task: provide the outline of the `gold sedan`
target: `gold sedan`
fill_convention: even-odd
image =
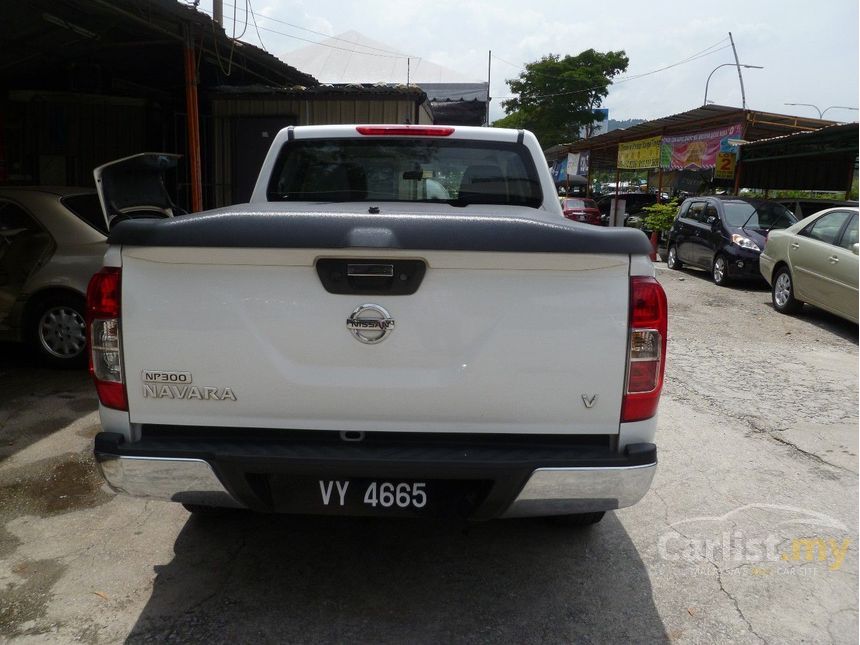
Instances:
[[[858,238],[858,208],[839,207],[822,211],[783,230],[771,230],[760,258],[760,271],[772,288],[772,299],[775,310],[789,315],[800,311],[805,302],[854,322],[858,322]]]

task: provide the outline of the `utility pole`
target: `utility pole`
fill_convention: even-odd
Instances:
[[[742,108],[746,111],[745,93],[742,75],[741,71],[741,67],[731,32],[729,32],[730,43],[732,48],[739,77],[741,93],[742,95]]]
[[[213,21],[223,28],[223,0],[213,0]]]
[[[490,93],[491,71],[492,53],[490,49],[488,52],[488,76],[487,99],[486,104],[485,125],[488,126],[490,125],[489,121],[490,103]]]
[[[410,63],[410,59],[411,58],[407,57],[407,84],[406,82],[407,88],[410,84],[410,74],[411,70]]]

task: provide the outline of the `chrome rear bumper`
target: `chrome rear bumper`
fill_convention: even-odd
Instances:
[[[97,455],[97,463],[102,475],[110,487],[115,491],[133,496],[209,506],[242,508],[243,507],[226,489],[215,474],[208,462],[201,459],[128,456],[120,456],[105,458]]]
[[[512,504],[502,516],[504,518],[559,515],[603,511],[631,506],[640,500],[648,491],[656,469],[656,463],[642,465],[618,467],[542,468],[535,470]]]
[[[633,505],[643,497],[649,488],[656,469],[656,463],[622,467],[539,468],[534,471],[522,489],[501,517],[508,518],[570,514],[611,510]],[[97,461],[101,472],[111,488],[117,492],[133,496],[209,506],[243,508],[242,504],[232,496],[218,478],[209,464],[203,459],[118,456]]]

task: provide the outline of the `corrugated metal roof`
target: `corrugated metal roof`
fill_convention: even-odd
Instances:
[[[795,132],[780,136],[773,137],[744,144],[744,149],[753,149],[763,147],[775,143],[796,143],[814,141],[817,139],[828,138],[832,136],[840,137],[844,135],[846,137],[846,141],[853,142],[856,148],[858,145],[858,134],[860,134],[860,125],[856,121],[851,123],[843,123],[825,126],[813,131],[807,131]]]
[[[619,129],[587,139],[551,147],[543,151],[549,160],[556,159],[570,152],[591,150],[591,165],[596,168],[615,168],[619,143],[634,141],[660,135],[683,134],[709,130],[733,123],[745,123],[744,139],[754,141],[797,131],[810,131],[837,124],[831,121],[777,114],[712,104],[695,108],[684,112],[641,123],[626,129]]]
[[[262,85],[240,86],[219,86],[212,89],[215,94],[235,96],[240,95],[276,95],[282,98],[307,98],[311,97],[319,99],[330,98],[357,97],[369,96],[381,98],[388,98],[411,99],[422,103],[428,99],[422,88],[412,85],[408,86],[395,84],[355,84],[324,84],[311,87],[296,86],[290,87],[274,87]]]

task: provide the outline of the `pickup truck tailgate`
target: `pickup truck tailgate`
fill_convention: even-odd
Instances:
[[[134,423],[192,426],[359,431],[607,434],[618,430],[628,342],[629,256],[621,254],[567,254],[398,250],[146,247],[122,249],[122,340],[130,419]],[[326,290],[315,268],[319,258],[360,260],[384,257],[422,261],[427,270],[415,293],[406,295],[335,294]],[[359,342],[345,323],[358,306],[369,303],[384,307],[396,323],[384,341],[372,345]]]

